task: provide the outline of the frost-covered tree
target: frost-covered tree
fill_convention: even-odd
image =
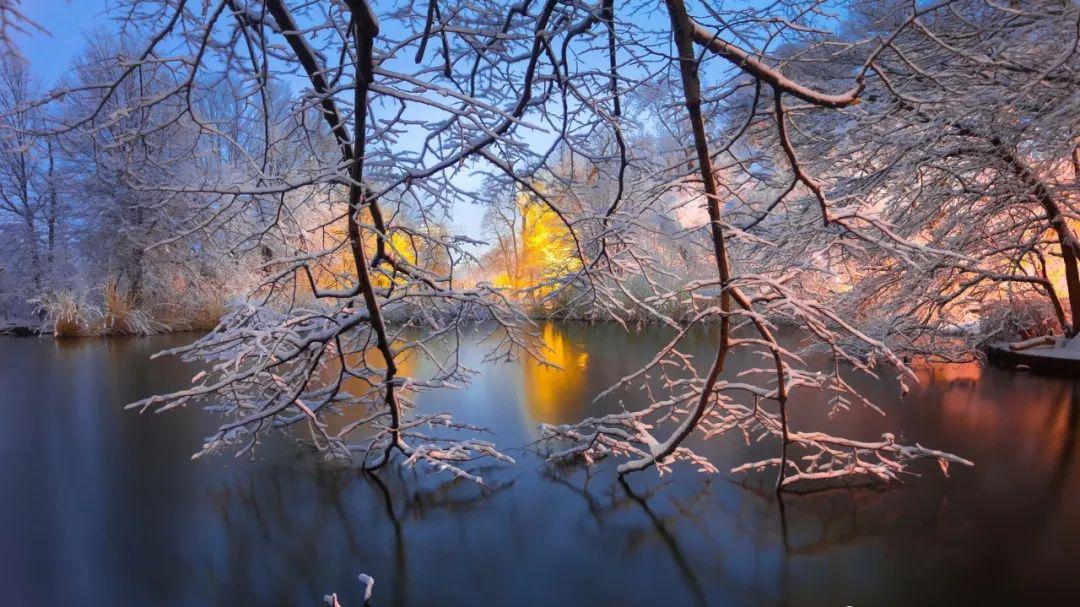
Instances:
[[[1007,5],[973,0],[950,3],[910,19],[910,27],[889,36],[910,8],[907,2],[879,2],[850,14],[844,39],[876,34],[889,42],[872,67],[875,75],[861,95],[865,102],[841,112],[799,111],[796,142],[809,152],[802,164],[819,177],[823,197],[873,213],[900,238],[919,242],[924,248],[916,264],[887,249],[868,255],[834,249],[827,260],[845,273],[843,284],[856,287],[839,295],[843,307],[874,325],[876,335],[909,352],[957,356],[972,347],[963,341],[939,339],[945,329],[966,323],[976,341],[1009,336],[994,308],[1017,312],[1008,302],[1018,298],[1028,309],[1045,300],[1049,319],[1068,335],[1075,334],[1080,313],[1080,273],[1077,254],[1077,144],[1080,104],[1076,85],[1080,63],[1077,53],[1079,9],[1075,3],[1051,1]],[[806,48],[804,71],[843,74],[861,64],[861,57],[825,48]],[[784,228],[811,241],[805,229],[791,230],[791,225],[810,225],[793,207]]]
[[[12,36],[16,33],[26,33],[45,31],[41,26],[28,18],[21,10],[22,0],[0,0],[0,48],[8,55],[13,57],[18,55],[18,50]]]
[[[61,216],[56,169],[57,152],[55,138],[34,136],[34,131],[43,129],[46,117],[43,108],[31,106],[31,102],[40,94],[25,62],[14,55],[7,55],[0,62],[0,148],[0,229],[3,233],[3,260],[0,264],[0,310],[16,319],[28,317],[30,310],[25,299],[39,295],[52,278],[48,271],[56,260],[60,244]]]
[[[253,450],[266,433],[302,427],[325,456],[358,461],[371,470],[394,460],[475,478],[468,464],[479,457],[509,459],[448,415],[420,415],[412,406],[420,390],[458,385],[475,373],[457,358],[455,344],[476,329],[495,335],[490,359],[542,355],[522,308],[497,284],[463,280],[463,269],[474,263],[475,240],[428,227],[453,214],[458,203],[529,198],[567,237],[559,262],[531,294],[552,313],[613,320],[646,319],[669,327],[672,340],[644,367],[609,390],[645,383],[643,408],[540,430],[550,458],[626,457],[618,472],[671,468],[680,459],[712,472],[715,465],[686,446],[687,437],[750,436],[777,441],[777,457],[744,465],[739,470],[777,469],[777,489],[799,481],[861,475],[895,480],[913,458],[965,463],[954,455],[900,442],[890,434],[864,441],[793,428],[787,414],[805,392],[828,389],[850,402],[866,402],[837,374],[823,376],[776,340],[776,322],[794,323],[839,362],[870,373],[911,373],[889,346],[834,310],[816,285],[831,250],[856,237],[868,254],[881,250],[914,264],[932,252],[922,243],[898,234],[867,207],[834,200],[803,158],[794,115],[807,111],[838,112],[858,106],[894,40],[949,4],[898,8],[880,37],[852,40],[828,32],[837,22],[830,3],[793,1],[738,8],[695,2],[528,0],[510,5],[489,0],[408,2],[233,0],[200,3],[141,0],[122,8],[126,30],[148,41],[119,57],[108,74],[68,85],[50,98],[94,98],[54,130],[68,133],[91,124],[94,135],[125,125],[108,150],[136,150],[146,141],[159,141],[169,154],[139,154],[136,165],[117,164],[122,188],[160,208],[181,234],[207,231],[230,235],[230,254],[260,254],[260,281],[213,332],[174,353],[208,365],[186,389],[133,405],[162,410],[203,402],[227,419],[199,453]],[[796,264],[780,244],[791,232],[760,234],[751,230],[792,194],[806,200],[820,227],[807,242],[809,257]],[[700,324],[720,324],[714,357],[704,368],[680,350],[683,337]],[[832,52],[857,62],[842,73],[803,69],[803,57]],[[732,378],[724,366],[734,349],[752,349],[767,364]],[[766,180],[763,170],[787,177],[775,203],[751,199],[749,190]],[[287,117],[269,111],[283,85],[298,88]],[[430,358],[436,370],[430,377],[410,377],[406,371],[413,356]],[[663,149],[637,143],[666,130]],[[672,251],[680,251],[690,276],[670,264]],[[347,416],[344,426],[328,423],[335,413]],[[138,87],[152,73],[153,91]],[[685,209],[675,229],[671,215]]]

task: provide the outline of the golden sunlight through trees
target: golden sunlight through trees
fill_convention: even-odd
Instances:
[[[352,287],[355,272],[348,242],[347,226],[344,216],[329,221],[319,218],[315,218],[321,225],[311,230],[312,235],[301,244],[304,253],[309,255],[322,250],[312,270],[316,285],[321,290],[346,290]],[[400,219],[398,224],[387,230],[386,249],[399,264],[437,274],[445,273],[449,267],[446,251],[433,242],[446,234],[445,228],[438,224],[426,224],[415,227],[409,222]],[[360,224],[367,227],[363,234],[363,246],[369,260],[374,258],[376,253],[376,233],[372,227],[373,222],[369,210],[365,208],[360,213]],[[380,265],[373,274],[373,284],[380,288],[387,288],[393,283],[402,284],[406,278],[393,275],[393,270]]]
[[[512,240],[519,244],[511,250],[503,252],[501,262],[503,269],[492,281],[495,286],[517,290],[531,289],[531,297],[539,299],[552,292],[556,287],[552,282],[563,276],[580,268],[580,262],[574,254],[574,247],[570,231],[561,218],[547,205],[533,194],[518,191],[515,207],[517,215],[513,225],[517,227],[517,233],[512,235]],[[544,195],[548,195],[541,184],[535,184],[536,189]]]

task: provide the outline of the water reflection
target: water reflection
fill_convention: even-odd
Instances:
[[[549,365],[533,360],[524,361],[521,366],[523,375],[525,403],[532,421],[556,424],[569,423],[581,418],[581,414],[590,396],[585,393],[589,356],[583,344],[576,342],[567,332],[564,326],[549,321],[542,328],[541,337],[544,348],[543,353]]]
[[[424,482],[397,468],[380,477],[351,470],[299,470],[272,466],[246,479],[229,480],[210,495],[224,536],[223,561],[200,583],[209,589],[224,585],[249,593],[245,596],[230,594],[227,604],[273,604],[288,596],[294,604],[303,604],[313,597],[336,591],[344,604],[362,604],[361,590],[356,583],[356,574],[366,571],[378,580],[376,605],[409,605],[412,579],[409,555],[413,553],[407,534],[411,526],[422,525],[429,516],[466,516],[482,506],[486,500],[513,486],[512,480],[483,488],[466,481]],[[444,549],[454,548],[453,538],[447,539]],[[251,588],[259,589],[252,597]]]
[[[695,604],[700,605],[707,604],[702,586],[696,574],[684,554],[675,535],[668,528],[668,521],[657,515],[649,505],[646,495],[640,495],[636,494],[625,479],[620,476],[619,484],[631,501],[639,507],[649,520],[656,534],[661,540],[674,561],[693,596]],[[708,485],[699,495],[705,495]],[[681,507],[679,512],[686,512]]]
[[[520,465],[483,470],[488,488],[392,467],[373,478],[353,470],[320,466],[285,442],[266,441],[254,461],[188,460],[218,420],[194,409],[163,416],[126,414],[121,405],[149,393],[182,386],[195,370],[168,360],[147,361],[150,352],[188,339],[177,336],[141,340],[0,340],[0,459],[0,605],[317,605],[323,595],[336,591],[345,605],[361,605],[357,573],[375,576],[375,605],[662,605],[1023,604],[1076,596],[1080,582],[1070,569],[1080,553],[1080,391],[1075,383],[987,369],[926,370],[903,400],[894,382],[851,378],[890,413],[885,419],[865,409],[827,421],[827,403],[807,392],[792,400],[795,416],[810,429],[826,422],[853,436],[872,437],[885,429],[972,458],[977,465],[945,479],[931,466],[892,489],[846,488],[786,497],[781,504],[771,492],[754,492],[758,479],[642,474],[621,485],[608,464],[595,469],[546,466],[527,453],[513,452]],[[667,336],[655,329],[627,336],[620,329],[554,324],[542,334],[566,373],[524,365],[491,368],[463,391],[425,393],[417,406],[424,411],[451,411],[463,421],[491,427],[496,443],[511,448],[530,441],[537,421],[562,422],[619,405],[590,399],[650,354]],[[774,447],[720,441],[701,447],[722,469]],[[462,362],[482,369],[482,347],[466,345]],[[713,338],[704,330],[689,347],[705,359]],[[426,373],[424,361],[416,360],[415,373]]]
[[[572,466],[546,470],[546,479],[583,499],[587,505],[591,519],[605,534],[623,538],[620,554],[624,557],[631,557],[635,552],[650,549],[657,544],[650,540],[659,540],[659,545],[670,557],[695,605],[708,605],[706,594],[694,568],[685,555],[678,536],[670,528],[690,520],[694,503],[708,497],[709,483],[704,483],[696,494],[684,500],[670,499],[671,511],[659,515],[650,504],[668,486],[668,482],[654,483],[642,490],[635,491],[628,481],[620,477],[611,485],[611,477],[606,477],[597,483],[601,489],[589,488],[593,477],[588,470]],[[638,525],[628,526],[616,516],[620,510],[636,510],[645,517]],[[579,472],[583,479],[579,488],[575,479]]]
[[[1057,415],[1058,421],[1054,422],[1056,440],[1059,444],[1056,468],[1057,472],[1054,476],[1052,485],[1055,493],[1060,493],[1064,488],[1069,476],[1076,452],[1078,428],[1080,424],[1080,386],[1074,383],[1071,390],[1062,386],[1062,404]]]
[[[367,363],[373,369],[383,369],[382,359],[376,348],[372,347],[363,352],[356,352],[344,356],[352,374],[345,377],[341,385],[342,391],[355,397],[365,394],[372,390],[378,390],[383,378],[379,373],[364,374],[359,372]],[[347,427],[369,417],[373,412],[362,406],[338,407],[336,413],[325,417],[326,429],[329,434],[335,435]],[[412,353],[399,355],[395,360],[399,377],[412,377],[424,372],[418,361],[419,355]],[[320,381],[331,386],[340,373],[340,363],[329,357],[327,365],[319,370]],[[374,434],[375,430],[368,424],[362,424],[349,434],[351,440],[358,443]],[[381,398],[376,398],[374,402],[381,402]]]

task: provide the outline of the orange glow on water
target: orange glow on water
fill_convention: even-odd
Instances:
[[[541,334],[547,360],[560,368],[555,368],[532,360],[523,362],[523,380],[526,406],[530,416],[536,422],[557,423],[567,423],[578,419],[584,406],[587,371],[589,363],[589,355],[583,346],[568,339],[564,330],[552,323],[546,323]]]
[[[982,366],[977,362],[953,363],[922,362],[911,366],[917,377],[921,385],[935,384],[975,383],[979,381],[983,372]]]

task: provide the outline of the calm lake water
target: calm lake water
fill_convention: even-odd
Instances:
[[[900,487],[843,489],[784,497],[783,508],[766,489],[772,478],[699,475],[688,468],[660,479],[653,471],[637,474],[626,487],[614,480],[610,462],[594,469],[543,466],[533,454],[510,451],[520,464],[484,471],[490,490],[392,467],[373,479],[357,471],[316,466],[290,444],[268,444],[256,460],[188,459],[215,426],[213,415],[193,408],[157,416],[122,411],[129,401],[185,385],[195,370],[172,359],[147,360],[151,352],[192,340],[191,334],[138,339],[67,340],[0,337],[0,606],[322,605],[321,596],[337,591],[345,607],[361,605],[358,572],[375,576],[375,606],[876,605],[1014,605],[1056,600],[1071,604],[1080,593],[1080,449],[1080,387],[1074,382],[961,365],[930,370],[903,400],[894,380],[857,380],[888,411],[888,418],[856,410],[833,422],[833,428],[859,438],[874,438],[887,430],[925,445],[952,451],[977,462],[945,479],[931,462]],[[549,325],[544,334],[563,373],[527,363],[492,366],[465,390],[427,393],[421,400],[422,409],[451,411],[462,421],[489,426],[498,445],[511,450],[531,442],[539,422],[567,422],[618,404],[591,404],[593,396],[650,356],[668,335],[655,328],[629,336],[614,326]],[[747,446],[731,435],[702,448],[723,469],[777,449],[774,444]],[[801,429],[816,429],[825,423],[820,396],[796,393],[791,404]],[[705,329],[690,344],[706,360],[715,336]],[[463,356],[479,365],[482,348],[467,345]]]

